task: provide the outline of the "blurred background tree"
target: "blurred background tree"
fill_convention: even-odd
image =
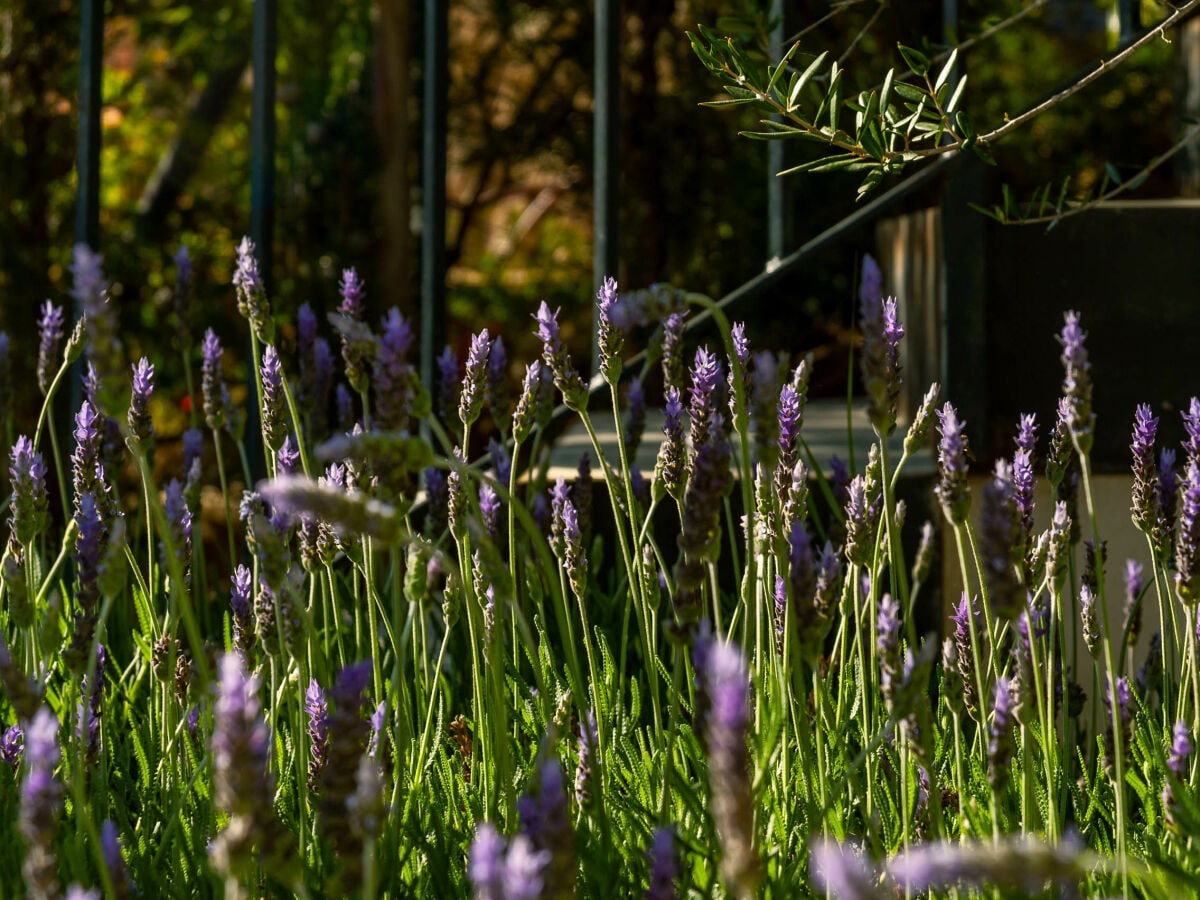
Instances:
[[[541,298],[563,308],[564,333],[582,360],[590,323],[592,14],[575,0],[455,0],[450,7],[448,286],[451,343],[484,325],[503,331],[515,362],[536,353],[527,317]],[[162,341],[173,277],[169,260],[181,242],[189,247],[198,272],[194,324],[234,336],[231,276],[235,243],[249,228],[250,0],[109,0],[106,11],[100,247],[133,354]],[[418,277],[421,4],[395,0],[288,0],[280,4],[275,308],[285,316],[307,301],[321,314],[335,306],[341,268],[356,265],[366,279],[372,318],[394,303],[415,315]],[[762,270],[765,260],[766,146],[736,136],[756,124],[752,113],[697,110],[722,92],[693,56],[683,32],[699,22],[765,39],[770,22],[766,0],[624,0],[621,6],[620,281],[628,288],[665,280],[718,296]],[[0,321],[26,354],[33,348],[33,312],[44,297],[67,301],[73,220],[78,14],[68,0],[7,0],[0,13]],[[1175,139],[1181,106],[1174,87],[1179,43],[1162,40],[1141,53],[1132,64],[1005,142],[995,176],[1021,193],[1068,173],[1085,187],[1111,162],[1135,168]],[[968,101],[975,121],[993,121],[1022,107],[1113,46],[1112,3],[1052,0],[1034,15],[970,52]],[[1028,4],[1017,0],[961,0],[957,36],[942,34],[941,3],[881,3],[874,0],[788,0],[788,27],[825,20],[803,35],[803,48],[845,50],[846,82],[868,87],[898,60],[896,42],[935,49],[978,33]],[[753,310],[738,311],[767,346],[845,345],[854,256],[870,245],[866,239],[846,245],[789,286],[797,324],[792,335],[775,329],[776,310],[756,323]],[[855,208],[853,176],[804,176],[794,183],[797,244]],[[178,406],[183,393],[180,363],[168,357],[160,374],[161,396]],[[1172,195],[1177,184],[1164,169],[1139,196]],[[1144,20],[1153,22],[1163,10],[1147,1]]]

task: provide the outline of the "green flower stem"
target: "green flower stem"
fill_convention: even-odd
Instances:
[[[49,404],[47,408],[47,420],[56,474],[58,480],[60,499],[64,521],[71,519],[68,495],[69,491],[62,459],[62,455],[59,445],[56,422],[53,412],[53,405]]]
[[[1117,678],[1114,660],[1104,575],[1102,571],[1098,573],[1097,583],[1098,603],[1101,615],[1101,641],[1103,645],[1107,687],[1112,701],[1109,705],[1112,728],[1114,765],[1113,786],[1116,802],[1116,850],[1123,895],[1128,896],[1129,892],[1128,846],[1126,833],[1127,825],[1124,748],[1121,739],[1120,709],[1117,700]],[[1093,542],[1099,566],[1100,541],[1097,512],[1093,493],[1090,456],[1082,451],[1078,453],[1084,492],[1086,498]],[[1074,441],[1079,451],[1078,441]]]
[[[955,523],[954,530],[957,550],[967,603],[967,618],[969,627],[971,650],[976,683],[976,696],[977,712],[976,716],[980,726],[976,733],[977,743],[986,724],[986,704],[990,701],[986,688],[986,682],[980,659],[980,643],[973,604],[970,599],[971,593],[971,583],[966,564],[963,536],[963,525]]]
[[[227,533],[230,569],[236,565],[237,557],[235,547],[235,534],[226,473],[219,431],[213,428],[212,432],[217,462],[219,481],[227,528]]]
[[[301,424],[301,420],[288,377],[281,364],[280,369],[281,381],[299,453],[303,473],[311,478],[311,472],[306,445],[305,434]]]

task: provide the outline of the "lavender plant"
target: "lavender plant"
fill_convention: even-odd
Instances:
[[[251,471],[215,333],[194,349],[201,367],[198,403],[216,449],[216,484],[205,479],[205,439],[189,431],[183,453],[148,464],[148,436],[174,441],[147,401],[157,361],[104,360],[75,416],[69,456],[59,451],[48,414],[11,445],[10,536],[0,569],[0,883],[30,895],[61,896],[73,886],[111,896],[704,896],[963,896],[971,890],[1175,897],[1200,878],[1195,740],[1200,721],[1196,599],[1200,592],[1200,400],[1187,409],[1178,476],[1146,408],[1134,413],[1132,515],[1146,534],[1146,554],[1128,563],[1125,615],[1111,614],[1089,452],[1096,431],[1083,321],[1069,313],[1059,337],[1065,376],[1057,423],[1043,452],[1052,506],[1038,511],[1036,420],[1019,420],[1013,454],[983,479],[978,504],[963,423],[950,401],[936,411],[940,533],[896,500],[900,472],[929,445],[939,391],[935,385],[907,424],[896,402],[904,328],[873,263],[864,267],[865,411],[879,438],[861,469],[815,459],[804,436],[811,359],[791,369],[775,349],[757,347],[706,298],[666,289],[625,294],[610,280],[598,294],[604,377],[584,383],[546,306],[534,318],[543,351],[511,398],[503,342],[480,331],[443,397],[418,381],[409,324],[393,309],[373,332],[363,322],[361,281],[347,271],[334,324],[344,352],[334,373],[316,348],[334,339],[309,312],[298,323],[296,357],[268,306],[250,246],[241,247],[236,288],[248,322],[268,480],[235,497],[226,451]],[[550,407],[560,398],[587,438],[587,462],[569,480],[548,478]],[[64,323],[48,311],[41,322],[47,411],[67,376],[55,345]],[[964,591],[946,614],[930,607],[939,564],[957,567]],[[641,328],[661,330],[665,391],[657,395],[659,357],[625,360]],[[683,306],[710,311],[721,343],[690,347]],[[342,433],[327,437],[317,411],[334,380],[343,386]],[[664,429],[654,473],[641,474],[633,455],[654,420]],[[80,257],[79,287],[99,310],[101,280],[91,257]],[[112,377],[120,375],[121,415],[100,404]],[[615,449],[600,439],[599,405],[610,407]],[[496,439],[472,464],[468,449],[486,428]],[[1134,658],[1137,635],[1155,635],[1153,655]],[[916,630],[927,619],[939,621],[940,641]],[[1072,547],[1087,537],[1080,567]]]

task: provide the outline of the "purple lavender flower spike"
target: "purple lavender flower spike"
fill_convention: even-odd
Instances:
[[[1168,768],[1176,777],[1181,779],[1186,776],[1186,765],[1195,750],[1190,739],[1188,726],[1182,719],[1175,723],[1173,730],[1173,740],[1168,755]]]
[[[646,397],[644,387],[640,377],[634,377],[627,383],[625,395],[626,407],[622,425],[626,453],[631,460],[636,458],[645,431],[646,415]]]
[[[997,460],[993,480],[984,487],[980,545],[989,602],[997,618],[1013,622],[1024,607],[1024,591],[1013,568],[1023,560],[1024,554],[1020,541],[1022,533],[1010,468],[1004,460]]]
[[[1079,312],[1069,311],[1065,314],[1065,324],[1058,338],[1062,351],[1061,357],[1064,369],[1063,395],[1069,405],[1068,427],[1073,440],[1081,455],[1086,455],[1091,449],[1095,420],[1092,404],[1092,381],[1088,354],[1084,343],[1086,335],[1081,326]]]
[[[77,510],[74,518],[77,529],[75,552],[77,585],[76,598],[79,610],[75,615],[70,643],[64,655],[68,668],[76,674],[82,674],[86,666],[96,625],[101,592],[99,583],[101,559],[104,551],[105,529],[95,496],[89,492],[77,497]]]
[[[779,412],[779,362],[770,351],[761,351],[753,355],[750,398],[751,414],[754,425],[757,460],[769,470],[777,463],[780,433]]]
[[[731,326],[730,341],[734,353],[729,359],[729,369],[727,377],[727,391],[730,420],[740,429],[746,424],[743,412],[751,402],[752,372],[748,340],[745,335],[745,323],[739,322]],[[744,405],[739,407],[737,403],[737,395],[740,386]],[[735,371],[740,372],[740,380],[735,378]]]
[[[94,673],[90,684],[86,675],[81,682],[81,688],[84,698],[79,705],[79,718],[77,736],[84,744],[85,751],[84,755],[87,765],[94,768],[99,765],[100,753],[100,730],[105,667],[107,654],[103,643],[97,646]]]
[[[60,758],[58,739],[59,722],[48,708],[42,707],[35,715],[26,732],[25,757],[27,761],[27,773],[21,788],[20,800],[19,827],[26,844],[26,854],[22,868],[26,888],[32,898],[52,898],[58,896],[59,888],[54,846],[62,804],[62,785],[53,777]]]
[[[498,483],[503,486],[508,486],[512,470],[512,460],[504,444],[491,437],[488,444],[488,453],[495,477]]]
[[[281,446],[276,453],[277,474],[282,475],[288,475],[298,473],[300,466],[300,452],[294,436],[289,433]]]
[[[119,900],[128,900],[140,895],[132,879],[125,861],[116,823],[108,818],[102,824],[100,834],[100,842],[103,855],[115,897]]]
[[[789,384],[782,387],[779,394],[777,410],[777,418],[781,459],[794,461],[801,420],[801,403],[799,394]]]
[[[721,365],[717,356],[709,352],[705,346],[697,349],[691,375],[690,400],[689,406],[690,432],[693,454],[710,439],[713,430],[712,423],[715,410],[714,395],[721,373]]]
[[[877,900],[881,895],[877,882],[877,875],[860,852],[848,844],[841,844],[829,838],[815,840],[810,849],[810,869],[814,885],[831,897],[841,900]]]
[[[246,876],[260,862],[266,870],[280,877],[294,867],[291,833],[284,829],[274,815],[274,778],[268,765],[271,739],[259,698],[259,678],[246,675],[240,655],[227,653],[219,660],[217,694],[213,715],[214,727],[211,743],[216,807],[230,816],[228,826],[209,843],[209,854],[215,869],[228,876]]]
[[[12,534],[22,546],[27,546],[48,526],[48,498],[45,485],[46,469],[42,455],[34,451],[33,443],[26,436],[20,435],[11,449],[10,482],[12,493],[10,508]]]
[[[846,464],[834,453],[829,460],[831,490],[838,505],[843,507],[849,502],[849,488],[851,477]]]
[[[305,695],[304,709],[308,719],[307,733],[310,741],[310,757],[307,773],[307,783],[309,790],[318,793],[320,775],[328,761],[329,737],[329,721],[327,699],[324,691],[314,677],[310,682]]]
[[[967,441],[964,431],[964,424],[959,420],[956,412],[949,402],[938,412],[940,440],[939,447],[940,481],[935,490],[945,513],[950,522],[956,526],[965,522],[970,502],[967,481]]]
[[[224,352],[214,331],[210,328],[206,332],[202,345],[202,395],[206,424],[215,432],[226,425],[224,396],[225,388],[221,372],[221,358]]]
[[[1143,566],[1135,560],[1128,559],[1125,566],[1124,577],[1125,597],[1123,610],[1124,614],[1124,624],[1123,629],[1130,647],[1136,646],[1140,633],[1142,618],[1142,610],[1141,595],[1144,584],[1143,577]]]
[[[149,403],[153,390],[154,366],[143,356],[133,368],[133,379],[128,416],[129,426],[139,441],[146,442],[152,438],[153,430],[149,410]]]
[[[1036,481],[1036,476],[1033,466],[1031,451],[1025,448],[1018,448],[1014,454],[1011,470],[1013,501],[1017,510],[1023,544],[1027,544],[1032,533],[1034,512],[1034,492]]]
[[[1177,502],[1178,480],[1176,468],[1176,450],[1164,446],[1160,451],[1158,463],[1159,480],[1157,485],[1159,507],[1162,517],[1163,526],[1168,536],[1174,533]]]
[[[773,593],[775,637],[776,650],[782,657],[784,649],[787,626],[787,582],[782,575],[776,574]]]
[[[1022,414],[1019,419],[1016,440],[1016,449],[1025,451],[1029,454],[1031,462],[1036,449],[1037,433],[1036,414]]]
[[[408,428],[415,395],[413,384],[413,370],[407,356],[412,342],[412,328],[397,307],[391,307],[381,324],[382,329],[377,355],[374,366],[375,412],[375,426],[383,430],[404,430]]]
[[[233,642],[244,662],[248,664],[256,640],[252,596],[252,572],[245,566],[239,564],[233,575],[230,601],[233,621]]]
[[[1002,676],[996,680],[993,717],[988,730],[987,754],[988,760],[988,779],[994,789],[1000,790],[1007,784],[1011,774],[1010,765],[1015,749],[1015,741],[1013,733],[1014,701],[1010,680]]]
[[[59,348],[64,332],[64,309],[48,300],[42,305],[39,323],[39,348],[37,368],[37,377],[39,388],[44,395],[48,392],[59,365]]]
[[[574,785],[576,801],[582,809],[589,803],[594,760],[598,744],[597,724],[594,709],[589,709],[580,723],[576,772]]]
[[[238,311],[250,324],[259,341],[265,344],[271,344],[274,339],[274,324],[270,317],[270,312],[265,289],[257,261],[255,244],[247,237],[243,237],[237,248],[237,260],[233,281],[237,296]]]
[[[444,423],[457,427],[453,420],[457,413],[461,383],[459,360],[451,345],[446,345],[436,361],[437,367],[437,390],[435,396],[435,410],[440,420]]]
[[[849,485],[847,501],[845,507],[846,536],[845,553],[848,561],[860,565],[869,565],[874,551],[874,538],[879,516],[873,511],[866,492],[866,481],[862,475],[856,475]]]
[[[863,258],[860,278],[859,297],[861,303],[883,303],[883,277],[881,269],[877,261],[869,254],[865,254]]]
[[[434,538],[440,535],[448,525],[449,497],[446,473],[439,469],[429,468],[424,471],[426,487],[428,513],[424,530],[427,535]]]
[[[474,888],[474,900],[505,900],[504,884],[505,866],[505,840],[490,822],[482,822],[478,827],[468,855],[468,875]]]
[[[725,880],[735,894],[753,895],[759,880],[760,862],[754,847],[754,815],[750,777],[750,760],[747,742],[749,674],[745,659],[734,645],[715,640],[709,645],[704,667],[707,695],[710,704],[706,731],[709,759],[709,775],[713,814],[722,848],[721,870]]]
[[[669,826],[658,826],[654,830],[647,853],[650,871],[648,888],[645,896],[646,900],[674,900],[677,896],[675,883],[679,873],[679,863],[675,840],[674,829]]]
[[[674,388],[682,393],[683,387],[683,346],[684,314],[674,311],[663,321],[662,356],[662,367],[664,379],[664,396],[667,389]]]
[[[1189,461],[1195,460],[1200,463],[1200,398],[1192,397],[1189,402],[1188,410],[1181,415],[1186,434],[1183,444],[1183,448]]]
[[[355,794],[358,762],[367,750],[370,727],[361,714],[365,690],[372,677],[372,664],[369,659],[343,668],[339,673],[330,695],[333,711],[329,720],[329,761],[322,771],[320,786],[319,821],[323,832],[340,864],[333,880],[339,893],[348,892],[349,886],[361,884],[362,835],[356,835],[349,819],[346,801]]]
[[[730,449],[719,414],[713,416],[712,438],[696,450],[692,470],[682,502],[682,522],[677,542],[682,554],[676,564],[676,582],[675,613],[680,625],[691,626],[698,622],[700,610],[700,590],[705,578],[705,563],[715,559],[719,546],[721,501],[731,486]]]
[[[471,339],[459,401],[459,417],[465,427],[470,427],[478,418],[482,410],[491,342],[488,330],[484,329]]]
[[[1176,588],[1182,600],[1193,606],[1200,597],[1200,464],[1194,459],[1189,459],[1182,491],[1175,549],[1176,575]]]
[[[541,361],[535,361],[526,366],[522,387],[512,418],[512,431],[514,440],[519,443],[524,442],[528,437],[537,423],[542,369]]]
[[[335,387],[335,404],[337,416],[337,426],[343,433],[351,433],[356,423],[355,402],[352,392],[346,383],[340,382]]]
[[[544,881],[545,897],[574,896],[576,892],[576,879],[575,834],[571,823],[562,773],[557,759],[551,756],[543,760],[539,765],[531,792],[518,799],[518,811],[521,831],[529,840],[532,851],[546,853],[544,866],[541,870]]]
[[[160,542],[160,550],[163,568],[169,571],[167,553],[172,553],[185,580],[189,578],[191,552],[192,516],[183,493],[183,485],[176,479],[172,479],[166,487],[164,495],[164,511],[167,523],[167,534],[169,541]]]
[[[203,457],[204,436],[200,429],[190,428],[184,431],[181,438],[183,454],[183,468],[185,473],[189,473],[195,463],[202,463]]]
[[[880,670],[880,688],[890,713],[895,713],[897,695],[901,677],[900,629],[901,625],[899,605],[888,592],[879,599],[876,632],[876,647]]]
[[[514,411],[513,400],[509,383],[509,366],[506,348],[501,336],[497,336],[493,339],[488,356],[487,374],[485,389],[485,397],[493,419],[501,429],[505,428]]]
[[[282,366],[278,355],[273,345],[267,345],[263,351],[261,367],[261,375],[263,396],[262,401],[262,424],[264,441],[272,452],[277,451],[282,445],[288,434],[288,423],[286,403],[284,392]]]
[[[543,361],[548,370],[553,373],[555,385],[563,395],[564,405],[575,411],[583,410],[587,401],[587,388],[572,364],[569,354],[560,336],[557,318],[558,311],[552,311],[543,300],[535,317],[537,324],[536,334],[543,343]]]
[[[894,431],[896,423],[896,409],[901,383],[899,353],[899,343],[905,333],[898,319],[897,303],[895,299],[880,300],[864,294],[861,307],[860,324],[864,338],[861,362],[863,383],[869,400],[868,413],[872,425],[880,436],[888,436]]]
[[[20,725],[14,724],[6,729],[0,737],[0,761],[10,766],[14,773],[19,769],[24,749],[24,733]]]
[[[485,483],[480,487],[479,500],[482,521],[489,535],[494,542],[499,542],[500,538],[502,505],[499,495],[491,485]]]
[[[1134,525],[1148,537],[1155,546],[1156,553],[1165,548],[1165,537],[1160,519],[1159,496],[1159,480],[1154,457],[1154,446],[1159,418],[1152,416],[1150,406],[1142,403],[1136,408],[1131,444],[1133,483],[1131,515]]]
[[[654,489],[656,494],[660,489],[678,501],[682,500],[685,478],[686,449],[684,445],[683,422],[683,411],[679,390],[674,387],[668,387],[664,423],[665,438],[660,447],[656,465],[656,475],[654,481]]]
[[[611,277],[606,277],[597,293],[598,343],[600,359],[600,370],[609,384],[615,386],[620,377],[621,365],[621,354],[624,336],[619,326],[614,320],[614,308],[618,300],[617,281]]]
[[[109,414],[116,414],[121,405],[121,397],[124,388],[123,369],[123,351],[116,309],[107,299],[107,288],[102,271],[102,257],[82,242],[74,246],[72,269],[74,280],[72,293],[77,305],[86,315],[85,323],[88,358],[97,371],[98,391],[91,402]]]

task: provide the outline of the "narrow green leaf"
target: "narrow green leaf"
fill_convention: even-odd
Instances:
[[[790,48],[779,63],[774,69],[766,87],[764,93],[769,93],[773,90],[781,75],[787,68],[787,64],[799,48],[799,43],[797,42]]]
[[[1149,172],[1145,170],[1142,170],[1129,181],[1127,186],[1129,190],[1135,190],[1141,187],[1147,180],[1149,176]]]
[[[886,73],[882,87],[879,94],[878,105],[879,109],[885,112],[889,109],[891,91],[893,86],[895,70],[892,68]]]
[[[1111,163],[1106,163],[1106,173],[1108,178],[1114,183],[1118,185],[1122,184],[1122,179],[1116,167]]]
[[[915,103],[923,101],[928,97],[928,93],[923,89],[917,86],[901,81],[896,81],[891,86],[895,93],[903,99]]]
[[[801,74],[799,79],[793,86],[789,98],[789,107],[795,107],[800,93],[809,82],[817,71],[823,64],[828,55],[828,50],[818,55]]]
[[[831,86],[828,94],[829,100],[829,116],[830,126],[835,132],[838,128],[838,121],[841,103],[841,89],[842,73],[835,60],[831,72]]]
[[[958,51],[956,47],[951,53],[939,74],[935,82],[935,90],[943,86],[949,80],[957,61]]]
[[[912,72],[918,76],[923,76],[928,72],[929,64],[929,59],[925,54],[913,48],[907,47],[901,44],[898,48],[906,64]]]
[[[957,83],[954,89],[946,108],[947,113],[953,113],[957,108],[961,100],[967,81],[968,76],[964,74]]]

